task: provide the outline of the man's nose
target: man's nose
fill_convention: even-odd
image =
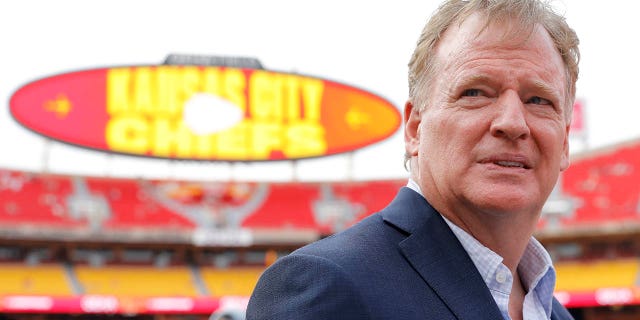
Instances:
[[[525,106],[518,94],[512,91],[509,91],[502,94],[500,98],[496,102],[496,106],[495,115],[492,121],[490,130],[492,135],[496,137],[506,138],[512,140],[522,139],[527,137],[531,134],[526,119],[526,111]]]

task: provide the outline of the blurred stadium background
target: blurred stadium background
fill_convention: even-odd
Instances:
[[[281,256],[304,244],[341,230],[383,207],[405,183],[405,179],[365,181],[315,182],[192,181],[128,179],[53,174],[0,169],[0,310],[6,319],[100,319],[104,318],[159,319],[206,319],[213,311],[242,310],[261,271]],[[638,319],[640,301],[639,218],[640,141],[636,140],[574,155],[572,166],[564,174],[548,203],[537,231],[537,238],[550,250],[559,276],[555,295],[580,319]]]
[[[19,30],[1,35],[7,46],[0,67],[3,72],[0,94],[7,97],[6,113],[0,116],[0,244],[0,319],[152,319],[156,320],[203,319],[226,312],[235,320],[241,314],[260,273],[278,258],[303,245],[343,229],[382,208],[407,181],[402,166],[401,137],[397,133],[373,146],[319,159],[253,164],[168,160],[130,161],[125,156],[82,150],[32,134],[19,126],[8,114],[10,95],[23,85],[52,73],[114,65],[136,65],[153,63],[170,52],[196,52],[257,55],[269,63],[270,69],[300,71],[346,82],[382,93],[400,107],[406,95],[405,65],[426,15],[435,7],[436,1],[396,2],[392,6],[370,1],[352,1],[326,6],[309,7],[296,1],[237,1],[226,3],[187,0],[181,5],[164,1],[111,2],[100,4],[63,0],[54,2],[24,1],[2,5],[1,30]],[[546,207],[535,235],[551,253],[558,273],[556,296],[579,319],[640,319],[640,142],[636,116],[626,116],[633,108],[626,94],[635,90],[634,81],[622,81],[621,70],[626,74],[637,74],[637,49],[617,47],[631,41],[617,37],[619,30],[637,30],[633,8],[610,12],[621,5],[566,1],[569,19],[583,39],[583,64],[572,134],[572,165],[561,177]],[[386,22],[389,16],[404,17],[395,20],[391,32]],[[42,151],[25,151],[36,144]],[[149,166],[163,174],[149,174]],[[617,59],[606,58],[615,50]],[[370,12],[360,16],[363,6]],[[603,23],[593,23],[596,15]]]

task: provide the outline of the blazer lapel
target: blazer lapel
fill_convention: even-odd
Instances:
[[[427,202],[424,198],[409,188],[402,188],[392,203],[383,213],[384,220],[407,233],[408,237],[399,243],[400,250],[413,267],[456,316],[460,320],[502,319],[502,316],[489,291],[471,259],[441,216]]]

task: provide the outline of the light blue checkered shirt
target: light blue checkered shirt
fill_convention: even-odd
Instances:
[[[553,293],[556,277],[550,256],[541,244],[532,237],[527,246],[518,266],[518,271],[523,285],[527,290],[523,306],[523,318],[529,320],[550,319],[552,306]],[[503,258],[482,244],[472,236],[454,224],[443,216],[443,217],[466,251],[475,265],[490,291],[504,318],[510,320],[508,313],[508,303],[513,280],[512,274],[502,262]],[[407,186],[422,195],[420,188],[415,181],[410,179]]]

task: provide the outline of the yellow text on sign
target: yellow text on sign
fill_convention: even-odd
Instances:
[[[107,74],[107,89],[106,106],[109,119],[105,134],[107,145],[112,151],[145,155],[194,159],[254,160],[269,160],[272,153],[281,153],[286,158],[299,158],[323,155],[327,149],[325,130],[321,123],[321,109],[324,86],[323,80],[265,71],[246,71],[231,68],[159,66],[110,69]],[[232,103],[242,110],[244,118],[239,124],[229,129],[208,135],[196,135],[182,122],[182,110],[186,101],[196,93],[207,93],[216,95]]]

